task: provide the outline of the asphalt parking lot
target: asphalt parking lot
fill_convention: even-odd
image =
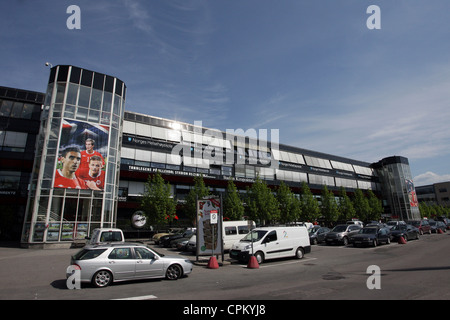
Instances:
[[[450,299],[450,256],[448,252],[450,245],[450,233],[443,234],[424,235],[418,240],[410,241],[406,244],[390,243],[392,244],[365,248],[335,245],[313,245],[311,253],[300,260],[292,259],[279,259],[261,264],[258,269],[248,269],[247,265],[229,259],[226,253],[224,263],[217,269],[209,269],[206,265],[209,258],[204,256],[194,267],[194,271],[190,275],[176,281],[160,280],[149,280],[119,283],[106,288],[97,289],[87,285],[80,290],[69,290],[66,285],[65,271],[69,264],[71,256],[80,249],[49,249],[45,250],[25,249],[0,244],[0,300],[18,299],[23,300],[108,300],[112,299],[159,300],[250,300],[293,300],[316,299],[324,300],[347,299],[410,299]],[[372,265],[380,266],[381,274],[381,290],[369,290],[367,286],[368,268]],[[150,245],[160,252],[167,254],[179,254],[196,262],[195,255]]]

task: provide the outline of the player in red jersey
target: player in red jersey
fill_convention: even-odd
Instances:
[[[75,173],[79,167],[81,158],[81,153],[78,147],[70,147],[65,149],[62,153],[60,160],[62,164],[62,168],[57,170],[55,174],[54,187],[57,188],[85,189],[87,188],[86,183],[81,179],[77,177]]]
[[[79,171],[79,178],[85,181],[87,187],[93,190],[103,190],[105,181],[105,174],[102,169],[103,167],[103,159],[99,156],[91,156],[89,163],[89,170],[85,170]]]
[[[93,156],[99,156],[102,160],[102,164],[104,167],[105,163],[103,157],[100,153],[94,150],[95,142],[93,139],[89,138],[85,140],[85,144],[86,150],[81,152],[81,161],[79,169],[81,173],[81,171],[87,171],[89,170],[89,166],[90,158]]]

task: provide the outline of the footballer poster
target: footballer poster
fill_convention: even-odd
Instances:
[[[75,120],[63,119],[58,152],[58,161],[55,174],[54,183],[54,188],[87,189],[101,191],[105,188],[106,160],[108,149],[109,127]]]

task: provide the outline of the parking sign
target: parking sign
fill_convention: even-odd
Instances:
[[[216,210],[211,210],[210,213],[210,223],[213,224],[217,224],[218,222],[218,211]]]

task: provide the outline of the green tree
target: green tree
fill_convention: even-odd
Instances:
[[[227,193],[224,202],[224,216],[232,220],[241,220],[243,217],[245,209],[244,208],[243,203],[240,197],[236,187],[232,179],[228,181]]]
[[[295,195],[287,185],[282,181],[280,185],[276,191],[276,197],[279,204],[280,214],[280,223],[287,223],[295,221],[300,218],[301,212],[301,207],[299,199],[297,199]]]
[[[354,217],[356,212],[352,202],[347,193],[344,187],[340,187],[339,199],[338,204],[339,216],[338,220],[345,221],[349,220],[353,217]]]
[[[307,182],[303,182],[302,184],[301,203],[301,219],[306,222],[309,221],[315,221],[319,218],[321,213],[320,210],[319,204],[317,200],[313,195],[309,187],[306,183]]]
[[[194,185],[188,194],[186,198],[185,208],[185,212],[188,218],[192,221],[196,221],[197,215],[197,199],[201,199],[210,195],[209,188],[205,184],[203,179],[203,175],[194,177]]]
[[[356,189],[355,192],[355,196],[353,200],[353,205],[355,209],[357,218],[362,221],[367,221],[369,217],[371,212],[368,200],[360,189]]]
[[[147,182],[145,184],[145,190],[141,202],[141,206],[144,213],[151,224],[160,224],[172,222],[176,217],[176,203],[174,198],[172,197],[170,184],[165,182],[160,173],[158,172],[153,175],[149,175]]]
[[[381,219],[381,215],[384,211],[381,200],[376,197],[372,190],[368,190],[368,204],[370,208],[370,214],[367,220],[371,220],[378,221]]]
[[[336,222],[339,216],[339,212],[338,205],[335,198],[334,194],[330,191],[328,189],[326,185],[324,185],[324,187],[322,191],[321,201],[321,205],[320,207],[322,216],[324,217],[327,222],[331,223]]]
[[[264,181],[260,180],[259,175],[256,180],[253,184],[248,190],[247,201],[249,217],[255,221],[259,221],[263,224],[269,223],[273,221],[277,221],[279,218],[279,205],[276,199],[271,190]]]

